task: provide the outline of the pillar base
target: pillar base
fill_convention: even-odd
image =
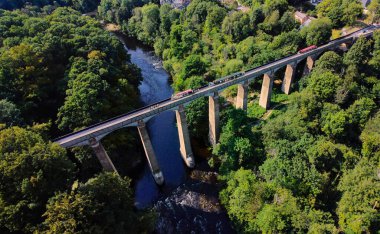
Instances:
[[[153,147],[148,133],[146,127],[145,123],[141,120],[139,121],[138,122],[138,130],[144,149],[147,159],[150,168],[155,181],[158,185],[162,185],[164,181],[164,178],[162,173],[159,167]]]
[[[157,172],[156,172],[152,174],[154,179],[156,183],[156,184],[161,185],[165,184],[164,183],[164,179],[163,175],[161,171]]]
[[[188,167],[193,168],[195,163],[194,164],[194,160],[191,145],[190,138],[187,125],[186,116],[185,110],[183,105],[180,105],[176,111],[176,116],[178,133],[180,146],[180,152],[182,157],[184,161]]]
[[[184,160],[186,164],[189,168],[194,168],[195,166],[195,161],[193,155],[188,155]]]

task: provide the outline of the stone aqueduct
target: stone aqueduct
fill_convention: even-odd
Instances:
[[[170,110],[174,110],[176,114],[180,146],[180,151],[186,165],[191,168],[195,165],[191,147],[184,106],[197,98],[209,96],[209,140],[211,145],[217,144],[219,135],[219,92],[228,87],[234,85],[238,85],[236,108],[247,109],[248,85],[250,81],[259,77],[263,77],[262,85],[259,102],[259,105],[266,109],[270,107],[271,95],[275,72],[281,68],[286,67],[285,73],[282,84],[282,90],[285,94],[289,94],[296,71],[297,66],[302,60],[306,59],[303,75],[308,74],[311,70],[317,57],[323,52],[336,49],[343,44],[351,44],[360,36],[367,37],[371,37],[376,29],[380,28],[379,26],[372,25],[340,38],[333,40],[326,44],[307,52],[295,54],[247,71],[234,78],[226,79],[222,78],[220,83],[199,88],[192,94],[176,99],[167,99],[114,118],[110,119],[56,139],[55,142],[66,148],[84,145],[89,145],[94,151],[104,170],[117,172],[113,164],[103,146],[100,140],[105,136],[116,130],[127,127],[137,127],[149,165],[156,183],[160,185],[165,181],[156,158],[155,154],[146,126],[146,122],[157,114]]]

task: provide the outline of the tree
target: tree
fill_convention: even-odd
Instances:
[[[329,41],[332,34],[331,29],[332,31],[332,24],[330,19],[326,18],[321,18],[312,21],[309,26],[303,28],[301,32],[304,37],[306,40],[307,45],[319,45],[325,43]]]
[[[7,126],[12,126],[21,124],[22,122],[20,115],[21,113],[19,109],[17,109],[16,105],[4,99],[2,100],[0,100],[0,123],[4,124]]]
[[[348,126],[349,121],[349,117],[347,113],[343,111],[339,111],[335,113],[328,113],[325,119],[324,124],[321,129],[324,133],[330,137],[333,137],[337,139],[341,139],[345,136],[346,130]]]
[[[263,208],[257,215],[257,219],[256,221],[259,228],[263,233],[290,232],[295,229],[300,224],[298,217],[302,216],[301,215],[301,211],[298,206],[296,198],[293,196],[291,191],[284,189],[277,189],[273,199],[273,204],[266,204]]]
[[[257,146],[261,144],[255,141],[257,137],[251,132],[248,124],[250,120],[246,116],[242,110],[233,109],[228,111],[227,118],[228,119],[221,132],[219,143],[213,148],[213,154],[217,156],[220,162],[220,166],[219,170],[222,175],[228,174],[229,171],[243,167],[249,169],[253,169],[262,159],[262,152]]]
[[[356,0],[342,0],[342,4],[341,8],[343,9],[342,22],[343,22],[347,25],[354,25],[354,24],[358,18],[362,15],[363,11],[363,7],[361,2]]]
[[[239,231],[247,233],[258,231],[258,229],[255,218],[266,202],[269,202],[272,196],[273,192],[271,187],[264,183],[259,181],[251,170],[240,169],[235,172],[233,172],[228,177],[226,188],[221,191],[219,195],[222,203],[226,208],[229,216],[234,222]]]
[[[337,54],[333,51],[329,51],[325,53],[316,61],[314,70],[318,70],[318,72],[329,71],[330,71],[336,74],[339,74],[342,66],[343,64],[342,57]]]
[[[375,116],[367,122],[361,135],[360,136],[361,141],[363,142],[362,153],[364,156],[369,157],[376,155],[378,155],[380,151],[380,112],[377,112]]]
[[[147,4],[142,7],[138,7],[133,9],[133,16],[129,19],[128,26],[128,30],[131,36],[135,36],[141,41],[147,44],[153,44],[159,32],[160,20],[160,11],[159,7],[155,4]]]
[[[342,81],[340,77],[336,75],[329,71],[327,71],[321,74],[316,71],[312,72],[311,76],[309,79],[309,84],[308,89],[309,89],[316,95],[323,100],[328,101],[334,100],[333,99],[334,95],[338,86],[342,84]]]
[[[362,14],[363,8],[360,1],[355,0],[326,0],[317,5],[317,11],[319,16],[327,17],[331,19],[334,27],[344,26],[345,24],[352,25],[356,20]]]
[[[375,31],[373,35],[374,43],[374,47],[373,56],[369,63],[374,69],[374,72],[376,76],[376,73],[380,72],[380,33],[377,31]]]
[[[233,12],[232,14],[225,17],[222,24],[222,32],[227,35],[231,36],[232,40],[235,42],[240,41],[251,35],[252,35],[253,30],[254,29],[250,27],[250,19],[248,14],[240,12]]]
[[[363,37],[360,37],[349,50],[344,56],[344,58],[343,62],[348,66],[355,66],[359,68],[361,67],[369,61],[372,47],[372,42]]]
[[[380,195],[378,160],[369,160],[368,158],[364,157],[353,170],[345,171],[338,188],[343,194],[341,199],[338,204],[337,213],[339,217],[339,224],[343,231],[356,233],[365,232],[369,233],[376,232],[378,229],[380,220],[380,216],[378,211],[379,207],[379,193]]]
[[[50,200],[45,215],[46,219],[43,225],[43,231],[47,233],[57,233],[67,232],[74,233],[78,232],[83,233],[132,233],[151,232],[153,229],[153,223],[154,217],[153,213],[134,212],[133,193],[130,187],[130,179],[126,178],[122,178],[118,175],[110,173],[102,173],[83,184],[75,183],[71,192],[58,194]]]
[[[226,76],[235,72],[241,71],[244,65],[242,60],[236,59],[230,59],[232,60],[228,60],[228,61],[225,65],[223,69],[222,75],[225,76]]]
[[[128,20],[132,14],[132,10],[136,7],[138,7],[144,5],[144,4],[150,2],[147,0],[101,0],[99,5],[98,8],[98,12],[99,16],[107,22],[115,23],[121,26],[123,31],[127,32],[127,28]]]
[[[372,16],[372,22],[375,23],[380,21],[380,1],[378,0],[372,0],[370,4],[368,5],[367,9],[371,12]]]
[[[46,203],[49,197],[53,196],[56,192],[66,190],[72,181],[75,175],[75,168],[72,162],[67,157],[64,149],[57,145],[44,141],[40,135],[30,130],[23,129],[18,127],[13,127],[0,131],[0,229],[5,229],[12,232],[17,231],[32,232],[36,227],[43,220],[41,216],[44,212]]]
[[[192,76],[199,75],[203,75],[206,71],[207,66],[206,64],[200,55],[190,55],[184,60],[182,69],[180,75],[185,79]]]
[[[374,101],[372,99],[363,97],[357,100],[347,109],[347,113],[348,113],[350,119],[350,123],[357,125],[360,129],[363,129],[365,125],[375,110],[376,109],[376,105]]]
[[[317,5],[317,11],[318,15],[323,17],[327,17],[331,20],[334,27],[338,27],[341,26],[342,22],[343,13],[341,7],[342,1],[340,0],[326,0]]]
[[[100,2],[100,0],[71,0],[74,9],[75,9],[84,13],[90,12],[96,10],[96,9]]]
[[[118,114],[127,112],[135,106],[129,105],[137,99],[137,94],[130,83],[135,82],[138,84],[141,77],[138,71],[134,70],[134,66],[125,66],[120,69],[103,60],[101,53],[93,51],[88,54],[89,59],[75,58],[73,62],[68,76],[69,80],[64,104],[59,109],[57,116],[57,122],[60,129],[65,131],[78,129],[87,126],[105,118],[114,116]],[[128,77],[134,75],[135,81]]]

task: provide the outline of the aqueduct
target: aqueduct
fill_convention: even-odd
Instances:
[[[226,79],[219,83],[202,87],[196,90],[191,94],[174,100],[170,98],[99,123],[61,137],[55,140],[55,142],[66,148],[77,146],[88,145],[93,149],[104,170],[111,171],[116,171],[115,167],[101,143],[101,139],[107,135],[119,129],[129,127],[137,127],[152,174],[157,184],[163,184],[164,178],[156,158],[155,154],[146,126],[146,122],[156,115],[165,111],[172,110],[176,111],[176,117],[178,128],[180,147],[180,151],[185,163],[189,167],[194,167],[194,159],[191,147],[184,106],[196,99],[207,96],[209,97],[209,140],[212,145],[217,144],[219,136],[219,93],[224,89],[233,85],[238,85],[238,89],[236,107],[246,110],[247,108],[248,86],[249,82],[259,77],[263,77],[262,87],[260,94],[259,105],[266,109],[270,107],[271,95],[275,72],[281,68],[286,67],[285,73],[282,84],[282,90],[285,94],[289,94],[296,71],[297,65],[306,58],[306,62],[303,74],[308,74],[311,70],[317,57],[322,53],[326,51],[335,49],[343,44],[351,44],[360,36],[367,37],[371,37],[376,29],[380,28],[380,26],[372,25],[340,38],[333,40],[328,43],[310,51],[289,56],[249,70],[232,79]]]

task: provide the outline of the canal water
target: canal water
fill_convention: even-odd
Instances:
[[[218,194],[220,188],[217,182],[217,173],[211,170],[204,159],[196,158],[196,168],[190,171],[185,165],[179,151],[179,142],[175,114],[172,110],[153,117],[147,124],[148,130],[156,156],[165,180],[164,186],[159,187],[155,183],[148,165],[145,164],[143,171],[135,184],[135,203],[138,208],[145,208],[154,207],[158,215],[155,229],[155,233],[161,234],[176,233],[234,233],[226,212],[219,203]],[[146,48],[135,40],[120,34],[115,34],[123,43],[127,52],[131,56],[131,61],[141,69],[143,80],[139,88],[141,95],[141,102],[146,105],[168,98],[174,93],[170,85],[170,76],[162,67],[161,61],[150,48]],[[193,152],[197,149],[193,148]]]

